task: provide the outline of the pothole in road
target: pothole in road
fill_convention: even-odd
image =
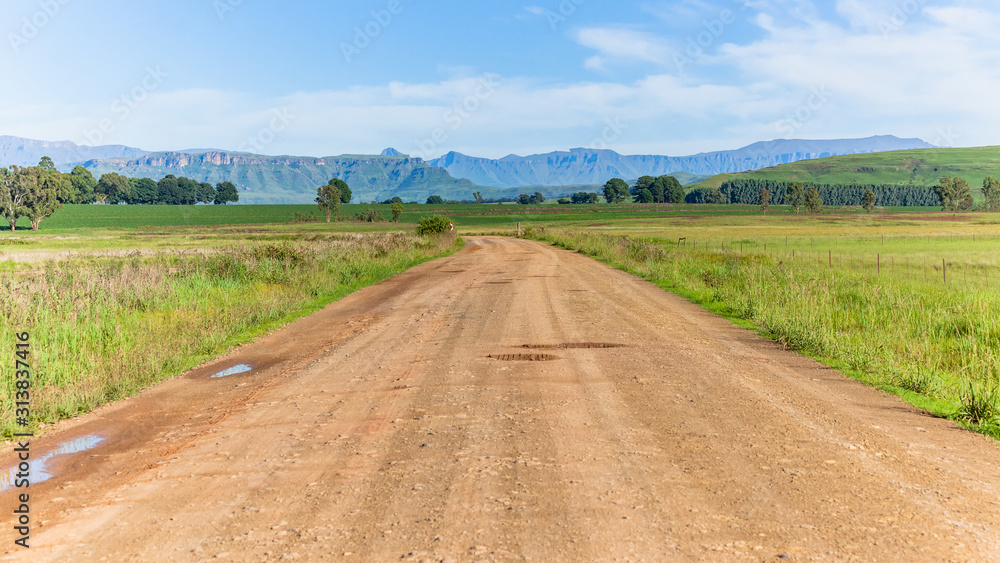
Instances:
[[[59,444],[58,446],[40,458],[30,460],[30,467],[27,480],[31,485],[51,479],[54,475],[47,471],[47,464],[50,459],[57,456],[72,454],[92,449],[106,439],[95,435],[90,435]],[[16,481],[23,478],[17,475],[21,472],[18,466],[0,475],[0,493],[16,485]]]
[[[488,358],[504,361],[552,361],[557,360],[560,358],[551,354],[531,353],[510,353],[506,354],[497,354],[488,356]]]
[[[217,373],[210,378],[224,378],[229,376],[248,372],[252,371],[253,367],[247,364],[239,364]]]
[[[567,343],[546,345],[528,344],[522,345],[522,348],[533,349],[596,349],[619,348],[631,347],[627,344],[611,343],[587,342],[581,342],[579,343]]]

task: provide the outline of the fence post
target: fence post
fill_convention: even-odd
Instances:
[[[947,283],[946,267],[946,263],[945,259],[942,259],[942,264],[943,280],[946,285]]]
[[[829,251],[829,267],[831,268],[833,267],[832,262],[832,250]]]
[[[880,254],[877,254],[877,275],[880,275]]]

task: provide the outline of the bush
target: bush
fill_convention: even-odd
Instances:
[[[447,232],[450,230],[450,221],[445,217],[436,215],[420,219],[416,232],[419,235],[435,234]]]
[[[367,222],[374,223],[387,221],[376,209],[365,205],[360,212],[355,215],[355,219],[362,222]]]

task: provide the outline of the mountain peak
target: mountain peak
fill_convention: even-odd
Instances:
[[[395,149],[391,147],[383,150],[380,156],[401,157],[406,155]]]

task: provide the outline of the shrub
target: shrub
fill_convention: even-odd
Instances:
[[[446,217],[436,215],[420,219],[418,226],[416,231],[418,235],[436,234],[450,231],[450,222]]]
[[[355,219],[362,222],[369,222],[371,223],[384,222],[385,218],[375,209],[366,205],[360,212],[355,215]]]

